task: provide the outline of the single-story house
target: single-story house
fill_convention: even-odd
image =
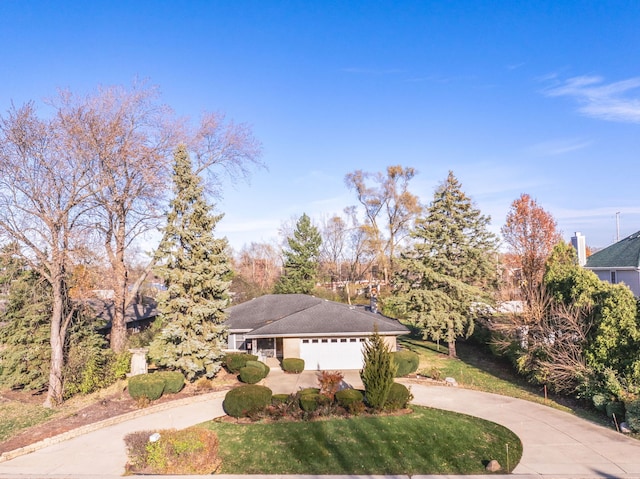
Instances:
[[[636,297],[640,297],[640,231],[639,231],[595,253],[588,257],[584,267],[592,271],[602,280],[607,281],[613,284],[620,283],[626,284],[632,291]]]
[[[307,370],[361,369],[363,365],[362,345],[376,328],[392,352],[397,349],[396,336],[409,333],[409,329],[396,320],[372,311],[368,307],[347,305],[302,294],[278,294],[259,297],[227,309],[228,317],[226,323],[229,329],[228,351],[251,352],[263,360],[270,357],[303,359]]]
[[[127,331],[131,333],[137,333],[142,331],[149,327],[155,320],[159,314],[158,307],[156,301],[151,298],[145,298],[141,303],[135,303],[129,306],[125,311],[125,319]],[[99,330],[104,334],[108,335],[110,331],[115,311],[113,300],[106,299],[106,300],[94,298],[87,302],[95,313],[97,318],[104,321],[105,325]]]

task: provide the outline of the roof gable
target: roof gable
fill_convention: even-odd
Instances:
[[[608,247],[593,254],[587,259],[586,268],[633,268],[640,269],[640,231],[639,231],[613,244]]]
[[[380,334],[405,334],[409,330],[396,320],[367,310],[363,307],[357,307],[304,295],[284,295],[267,295],[233,307],[229,308],[227,323],[230,329],[250,332],[249,336],[277,336],[345,334],[354,333],[370,334],[376,325]]]

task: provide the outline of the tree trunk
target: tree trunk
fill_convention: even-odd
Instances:
[[[52,283],[53,303],[50,336],[51,355],[49,377],[48,391],[43,405],[49,408],[59,405],[63,399],[63,378],[64,356],[64,344],[66,329],[64,326],[64,307],[63,288],[58,278]]]
[[[457,356],[455,340],[449,340],[448,343],[448,356],[451,358],[456,358]]]

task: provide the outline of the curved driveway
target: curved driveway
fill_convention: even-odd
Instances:
[[[599,477],[624,478],[640,478],[640,442],[571,415],[545,406],[517,399],[458,388],[410,384],[417,404],[459,412],[483,418],[501,424],[515,432],[522,440],[524,447],[523,458],[513,473],[521,478],[538,477],[594,478]],[[50,445],[40,444],[35,451],[8,460],[6,456],[0,457],[0,478],[51,477],[117,477],[123,474],[126,455],[123,437],[130,432],[145,430],[188,427],[222,415],[223,391],[173,403],[170,407],[163,405],[136,413],[126,421],[102,424],[94,430],[66,440],[51,440]]]

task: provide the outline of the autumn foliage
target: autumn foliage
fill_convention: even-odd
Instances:
[[[533,288],[541,283],[545,268],[545,263],[555,244],[562,240],[556,228],[556,222],[552,215],[546,211],[533,199],[527,194],[523,194],[513,202],[505,223],[501,230],[504,239],[510,250],[511,267],[520,269],[522,287]]]

